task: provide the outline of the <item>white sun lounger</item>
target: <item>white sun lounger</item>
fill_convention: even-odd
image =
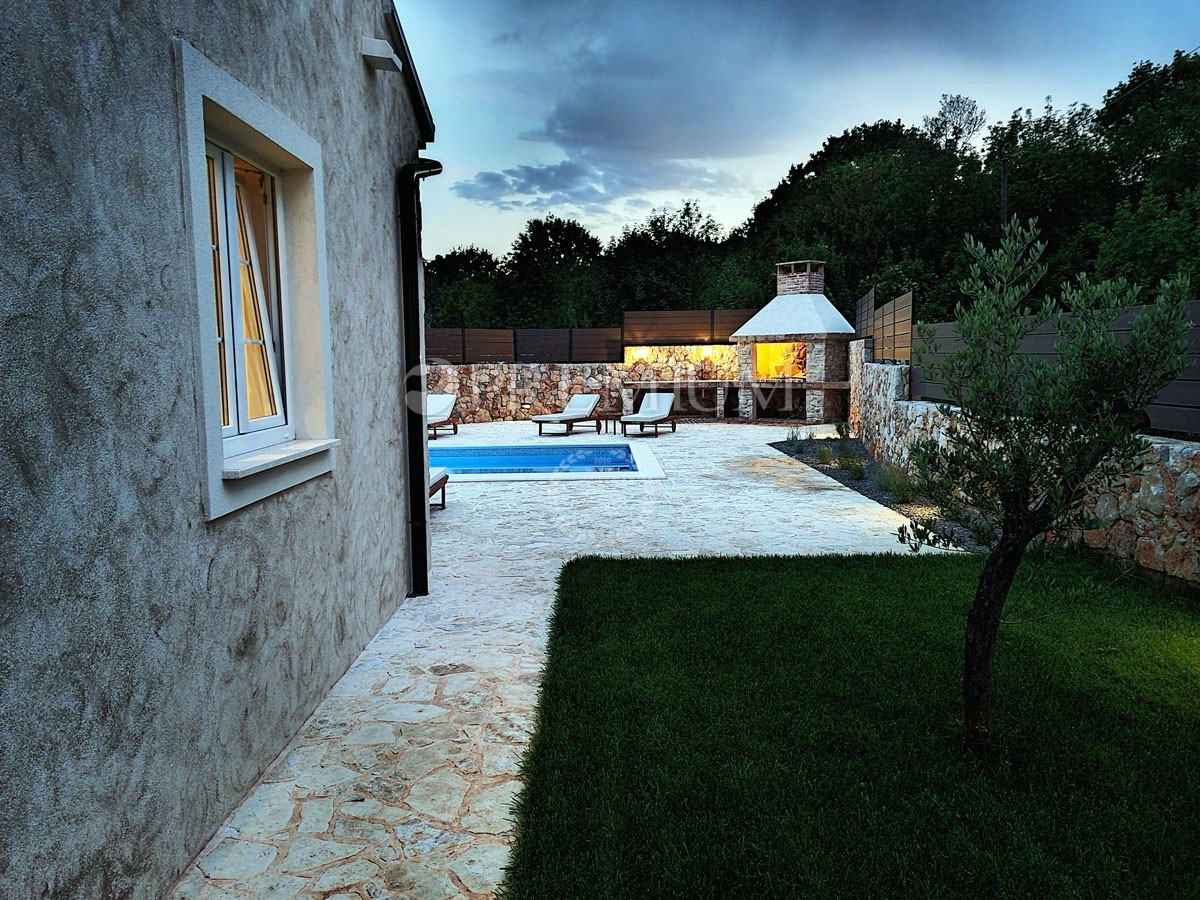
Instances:
[[[537,423],[539,436],[544,435],[544,426],[550,424],[563,424],[566,428],[565,435],[571,434],[574,426],[580,422],[594,421],[596,432],[600,433],[601,425],[600,420],[596,413],[596,408],[600,399],[598,395],[586,394],[577,394],[570,397],[568,402],[561,412],[555,413],[532,415],[531,420]]]
[[[456,396],[452,394],[429,394],[426,398],[426,421],[429,433],[429,439],[436,439],[441,428],[451,432],[455,435],[458,431],[458,423],[450,421],[456,401]]]
[[[644,432],[647,426],[653,426],[655,435],[657,436],[659,428],[669,424],[672,432],[676,432],[676,423],[672,410],[675,398],[674,393],[650,392],[643,395],[639,408],[635,413],[623,416],[620,418],[623,436],[628,436],[628,426],[637,425],[640,432]]]

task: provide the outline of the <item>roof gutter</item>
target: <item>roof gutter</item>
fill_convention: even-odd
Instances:
[[[405,438],[409,515],[410,596],[428,595],[429,556],[427,475],[428,467],[424,417],[425,399],[424,362],[422,356],[422,306],[420,294],[420,180],[442,172],[442,164],[436,160],[421,158],[397,170],[395,193],[396,203],[400,308],[402,327],[402,363],[405,375],[401,399],[405,406]]]

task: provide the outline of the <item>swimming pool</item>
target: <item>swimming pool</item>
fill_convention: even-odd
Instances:
[[[664,473],[650,450],[643,446],[632,446],[627,443],[577,445],[441,446],[429,448],[429,466],[446,468],[454,481],[541,480],[589,480],[619,478],[664,478]]]

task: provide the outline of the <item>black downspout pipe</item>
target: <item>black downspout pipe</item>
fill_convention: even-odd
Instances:
[[[421,350],[423,326],[420,299],[420,179],[442,173],[442,163],[429,159],[421,158],[400,168],[396,177],[396,214],[398,221],[398,263],[400,279],[400,307],[402,326],[402,364],[404,368],[404,382],[402,396],[406,411],[406,432],[407,482],[409,491],[410,596],[428,595],[428,500],[425,488],[428,463],[426,450],[424,416],[425,400],[424,363]]]

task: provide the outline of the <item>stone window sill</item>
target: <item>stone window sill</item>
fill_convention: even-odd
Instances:
[[[222,480],[237,480],[311,456],[337,448],[342,442],[336,439],[324,439],[322,440],[297,440],[228,458],[224,462],[222,473]]]

